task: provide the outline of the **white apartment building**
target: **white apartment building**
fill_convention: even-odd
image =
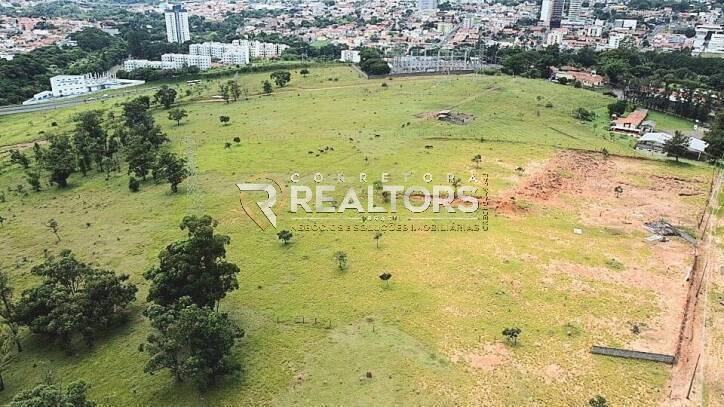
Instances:
[[[248,48],[250,58],[259,59],[267,59],[280,57],[284,51],[290,47],[284,44],[268,43],[263,43],[258,41],[240,40],[233,40],[232,44]]]
[[[627,37],[625,36],[620,34],[614,33],[610,33],[609,35],[608,48],[612,49],[616,49],[619,48],[621,41]]]
[[[250,59],[249,50],[248,46],[216,42],[207,42],[200,44],[191,44],[189,48],[189,54],[194,55],[203,55],[208,56],[215,60],[218,60],[227,65],[245,65],[249,63]]]
[[[558,45],[562,44],[564,35],[565,34],[564,30],[557,29],[559,30],[554,30],[550,32],[546,35],[546,45],[549,46],[554,45]]]
[[[696,27],[696,33],[693,46],[692,55],[706,54],[720,56],[724,56],[724,25],[701,25]]]
[[[622,28],[627,29],[633,31],[635,31],[637,27],[638,21],[634,19],[615,19],[613,23],[613,27],[616,28]]]
[[[221,59],[221,63],[225,65],[245,65],[249,64],[250,60],[248,50],[241,47],[237,50],[233,50],[223,54]]]
[[[173,62],[155,61],[140,59],[131,59],[124,61],[124,70],[128,72],[138,69],[146,68],[157,69],[179,69],[183,67],[182,63],[177,62]]]
[[[164,14],[165,16],[167,39],[168,43],[183,43],[191,40],[188,18],[188,12],[180,4],[167,7]]]
[[[570,20],[577,20],[581,19],[582,4],[582,0],[570,0],[569,3],[569,7],[567,17]]]
[[[438,9],[439,4],[438,0],[418,0],[417,5],[418,3],[418,11],[423,14],[436,13]]]
[[[592,37],[601,37],[603,32],[603,27],[599,25],[590,25],[586,27],[586,30],[587,36]]]
[[[213,59],[220,60],[225,53],[232,51],[239,51],[242,47],[238,45],[226,43],[214,42],[205,42],[201,44],[191,44],[189,47],[189,54],[194,55],[204,55],[209,56]]]
[[[542,25],[547,26],[558,26],[563,16],[563,13],[565,0],[543,0],[541,5],[541,9],[539,21]]]
[[[345,62],[357,63],[361,62],[360,51],[352,50],[342,50],[341,52],[341,56],[340,61]]]
[[[204,55],[180,54],[163,54],[161,58],[161,62],[177,62],[182,64],[182,66],[195,66],[202,70],[211,69],[211,57]]]

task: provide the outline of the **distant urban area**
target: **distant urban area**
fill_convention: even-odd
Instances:
[[[704,121],[717,105],[724,82],[724,19],[720,2],[711,1],[598,1],[586,0],[501,1],[333,1],[315,2],[214,0],[176,4],[165,3],[87,2],[68,0],[51,2],[28,1],[0,2],[0,62],[0,104],[33,104],[114,88],[132,86],[164,77],[193,74],[215,68],[243,67],[266,61],[334,60],[357,65],[368,74],[374,75],[501,70],[509,74],[550,79],[586,87],[612,86],[625,95],[645,101],[648,108],[660,103],[676,105],[687,93],[699,107],[689,107],[680,115]]]

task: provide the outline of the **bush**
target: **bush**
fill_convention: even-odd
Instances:
[[[128,186],[130,191],[136,193],[134,192],[138,192],[140,189],[140,182],[134,177],[130,177]]]

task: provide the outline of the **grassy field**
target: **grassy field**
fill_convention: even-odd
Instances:
[[[91,349],[79,346],[75,355],[67,355],[50,344],[25,334],[26,349],[4,374],[6,390],[0,394],[0,402],[7,402],[18,391],[39,382],[48,369],[63,383],[82,377],[92,383],[92,396],[104,405],[358,405],[363,404],[472,405],[585,405],[590,397],[603,393],[612,405],[655,405],[670,374],[666,365],[595,357],[587,352],[592,344],[625,346],[635,339],[627,325],[633,320],[652,324],[661,311],[656,292],[643,287],[626,287],[591,278],[583,281],[591,290],[580,290],[581,280],[548,270],[554,261],[601,269],[614,257],[625,266],[655,255],[652,248],[642,243],[642,231],[616,231],[584,224],[576,210],[535,204],[526,216],[491,216],[489,232],[386,233],[377,249],[371,232],[329,233],[298,232],[290,246],[281,246],[271,228],[263,232],[242,215],[235,183],[263,175],[283,180],[295,171],[307,182],[315,171],[331,174],[431,173],[436,177],[474,172],[488,173],[493,197],[520,184],[517,166],[533,172],[563,148],[602,150],[635,157],[626,140],[610,141],[601,130],[571,118],[570,111],[579,107],[600,110],[612,100],[597,93],[539,81],[501,76],[427,77],[365,81],[347,68],[315,68],[305,79],[295,72],[291,84],[269,96],[259,96],[265,74],[239,75],[251,98],[228,105],[215,98],[219,81],[177,86],[189,118],[178,127],[159,109],[155,116],[179,153],[191,152],[197,167],[196,194],[186,194],[187,181],[174,196],[165,185],[144,184],[138,194],[128,193],[127,176],[73,175],[66,191],[48,187],[24,197],[6,190],[25,181],[18,168],[0,163],[0,188],[8,196],[0,211],[7,220],[0,231],[0,267],[9,271],[18,290],[35,282],[28,270],[42,258],[43,249],[71,248],[80,258],[128,274],[140,290],[129,324],[110,333]],[[136,350],[150,330],[141,314],[148,286],[141,274],[154,263],[161,248],[184,235],[176,226],[186,213],[209,214],[220,221],[219,231],[232,237],[228,258],[241,266],[240,287],[221,303],[247,333],[235,350],[244,372],[202,395],[189,385],[177,385],[168,374],[147,375],[142,372],[146,356]],[[69,117],[77,110],[102,107],[117,108],[122,99],[64,110],[0,118],[0,145],[30,142],[51,132],[69,130]],[[709,171],[705,166],[647,161],[650,172],[705,179]],[[476,117],[470,124],[459,126],[426,119],[419,114],[450,108]],[[499,332],[512,325],[524,331],[517,346],[507,344]],[[349,270],[337,272],[331,255],[340,249],[350,254]],[[58,219],[62,241],[59,245],[43,223],[50,218]],[[385,270],[394,276],[388,287],[376,277]],[[471,156],[482,154],[481,169],[472,168]],[[279,213],[281,225],[293,224],[290,213]],[[223,145],[238,136],[242,141],[226,150]],[[319,155],[308,153],[328,146],[335,150]],[[220,125],[220,115],[231,116],[230,125]],[[585,226],[583,237],[571,232]]]

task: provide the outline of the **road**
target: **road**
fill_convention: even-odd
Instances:
[[[157,89],[156,87],[133,90],[128,90],[121,92],[93,96],[90,94],[84,97],[82,96],[72,98],[61,101],[50,102],[46,102],[30,105],[13,105],[0,107],[0,116],[24,113],[61,109],[83,104],[96,102],[100,100],[107,100],[126,96],[140,92],[145,92]]]

